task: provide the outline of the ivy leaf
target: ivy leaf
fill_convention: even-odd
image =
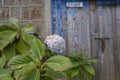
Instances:
[[[72,67],[72,64],[70,60],[68,60],[70,59],[64,56],[58,55],[56,56],[54,56],[48,59],[44,64],[51,68],[55,71],[64,71]]]

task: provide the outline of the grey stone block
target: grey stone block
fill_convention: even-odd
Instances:
[[[0,8],[0,21],[5,21],[10,17],[9,12],[9,8],[7,7],[2,8],[4,7]]]
[[[20,19],[20,7],[12,7],[11,10],[11,17],[14,17]]]
[[[22,10],[22,20],[37,20],[44,21],[44,8],[40,7],[36,7],[38,6],[34,7],[23,7]]]

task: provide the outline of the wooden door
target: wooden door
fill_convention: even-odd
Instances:
[[[93,65],[95,69],[95,76],[93,76],[92,80],[120,80],[120,53],[119,55],[120,49],[120,23],[120,7],[118,6],[96,6],[95,9],[90,9],[89,4],[90,6],[89,1],[85,0],[52,0],[52,28],[53,34],[58,34],[63,37],[66,41],[67,45],[67,48],[66,53],[68,53],[72,50],[77,50],[75,51],[80,52],[84,51],[87,52],[88,57],[93,57],[97,59],[97,63],[93,64]],[[81,2],[83,3],[83,7],[66,7],[66,3],[68,2]]]
[[[88,1],[84,1],[84,3],[82,0],[82,4],[83,3],[85,7],[77,7],[79,8],[73,7],[67,7],[66,4],[68,2],[81,1],[79,0],[53,0],[52,5],[52,18],[53,22],[52,27],[53,34],[56,33],[54,34],[58,34],[63,37],[64,37],[65,41],[66,39],[67,47],[67,52],[70,52],[71,50],[75,50],[79,52],[83,51],[84,50],[88,52],[89,54],[90,52],[90,40],[89,23],[89,9],[88,5],[89,7]]]

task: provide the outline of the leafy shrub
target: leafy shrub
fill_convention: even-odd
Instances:
[[[9,21],[9,24],[11,25],[1,25],[0,28],[0,69],[0,80],[53,80],[59,77],[62,77],[68,80],[69,80],[74,77],[78,76],[79,80],[82,80],[82,76],[81,71],[85,72],[86,76],[87,74],[87,79],[89,80],[92,75],[94,75],[94,70],[90,64],[92,62],[96,62],[96,60],[92,58],[87,59],[85,53],[79,54],[75,52],[70,53],[70,55],[67,55],[53,54],[52,50],[49,50],[52,48],[49,48],[48,44],[45,44],[38,39],[34,34],[30,34],[34,31],[34,28],[32,24],[25,24],[24,26],[20,27],[19,26],[19,22],[17,19],[13,18],[12,17]]]

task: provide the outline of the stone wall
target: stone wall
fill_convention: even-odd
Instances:
[[[7,21],[10,17],[14,17],[19,19],[21,24],[30,23],[31,23],[35,26],[35,30],[39,36],[40,38],[44,38],[45,37],[51,33],[50,28],[50,0],[0,0],[0,24],[4,24],[8,22]]]

